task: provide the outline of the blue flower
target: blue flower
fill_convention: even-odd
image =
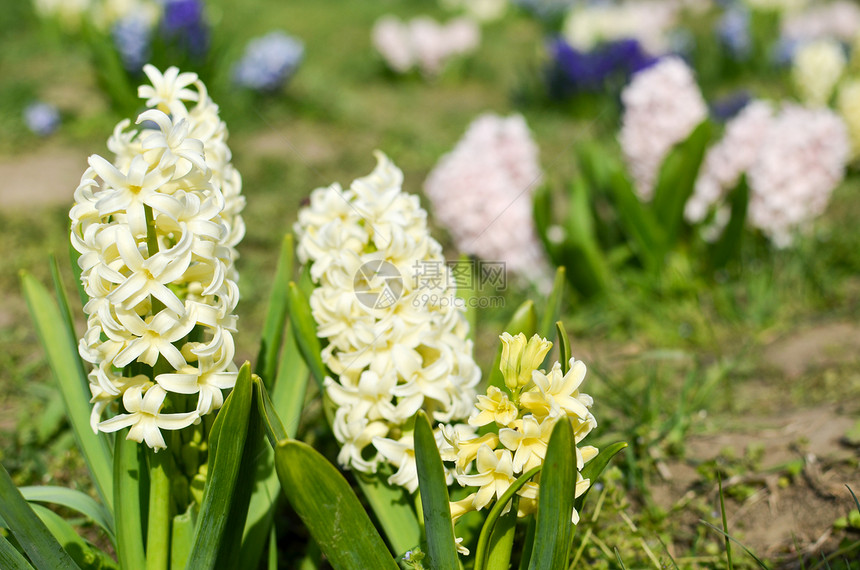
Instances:
[[[733,5],[725,11],[716,24],[716,31],[721,42],[731,53],[737,59],[742,60],[748,58],[751,53],[752,49],[750,30],[750,17],[749,12],[743,5]]]
[[[151,43],[151,27],[146,17],[138,13],[132,13],[114,23],[111,34],[115,46],[126,69],[131,72],[140,72],[144,64],[149,60]]]
[[[711,114],[717,120],[721,122],[726,122],[738,114],[752,99],[751,94],[745,90],[740,90],[714,101],[711,105]]]
[[[249,42],[242,58],[233,68],[233,79],[236,84],[255,90],[272,92],[283,86],[295,72],[304,55],[304,46],[301,41],[281,31],[270,32],[265,36],[253,39]]]
[[[37,101],[32,103],[25,108],[23,113],[25,122],[30,131],[40,136],[47,136],[53,133],[58,127],[60,123],[60,115],[58,110],[53,104]]]

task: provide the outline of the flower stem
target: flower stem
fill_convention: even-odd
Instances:
[[[146,223],[147,233],[146,239],[148,256],[151,257],[156,254],[159,250],[157,235],[152,209],[149,205],[144,205],[144,210]],[[152,313],[154,315],[161,311],[164,307],[163,303],[158,299],[151,295]]]
[[[515,531],[517,518],[517,511],[516,500],[508,513],[501,516],[496,524],[490,539],[489,553],[486,566],[486,570],[505,570],[510,567],[510,563]]]
[[[168,472],[170,459],[168,451],[164,450],[160,454],[149,450],[149,463],[150,489],[148,519],[146,555],[146,570],[168,570],[169,551],[171,493],[170,495],[171,480]]]

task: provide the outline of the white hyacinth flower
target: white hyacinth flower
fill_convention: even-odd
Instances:
[[[149,64],[144,70],[153,84],[139,89],[151,108],[140,114],[136,123],[158,127],[127,130],[131,123],[126,119],[117,126],[107,146],[116,154],[112,162],[95,154],[89,160],[90,165],[75,193],[75,204],[70,212],[72,245],[80,254],[81,280],[90,299],[84,307],[89,326],[79,345],[81,356],[94,367],[89,377],[94,407],[91,422],[95,430],[110,432],[131,426],[128,436],[157,450],[166,446],[160,429],[182,429],[223,404],[222,390],[233,388],[237,374],[232,336],[236,326],[234,311],[238,298],[235,246],[245,232],[240,213],[245,200],[240,196],[241,180],[231,165],[225,127],[198,76],[171,68],[163,74]],[[117,414],[101,422],[104,412]],[[197,394],[196,403],[184,396]]]
[[[432,204],[435,216],[450,232],[458,249],[464,253],[476,255],[485,260],[505,262],[505,268],[539,285],[550,284],[550,270],[534,225],[531,197],[542,181],[542,173],[538,160],[538,148],[522,115],[503,117],[485,113],[473,121],[454,149],[440,159],[424,183],[425,192]]]
[[[741,175],[746,174],[750,193],[747,221],[750,226],[760,230],[778,247],[789,247],[796,231],[804,229],[825,210],[832,192],[843,179],[845,166],[851,154],[851,145],[846,124],[829,109],[785,105],[777,112],[770,103],[754,101],[727,125],[723,138],[707,152],[694,192],[685,207],[685,217],[692,222],[703,221],[711,211],[715,211],[714,224],[706,229],[706,238],[716,239],[728,221],[728,207],[725,203],[726,194],[739,183]]]
[[[623,123],[619,139],[637,193],[644,202],[652,199],[661,165],[673,146],[685,140],[699,124],[707,118],[707,107],[694,77],[693,72],[683,60],[676,56],[662,58],[657,64],[634,75],[630,83],[623,91],[621,96],[624,106]]]
[[[402,192],[403,173],[382,153],[377,153],[378,164],[369,176],[355,180],[345,191],[338,184],[312,191],[309,206],[300,210],[296,226],[299,260],[308,264],[315,287],[309,302],[318,328],[316,333],[328,343],[321,354],[325,365],[336,375],[325,380],[326,393],[337,408],[332,428],[342,447],[338,459],[342,465],[364,472],[376,472],[380,462],[389,462],[396,471],[388,481],[414,491],[414,458],[411,436],[404,424],[422,407],[434,421],[446,424],[464,420],[470,411],[481,372],[472,358],[472,343],[467,339],[468,325],[462,310],[451,303],[426,303],[427,285],[416,278],[416,267],[431,267],[439,272],[436,295],[448,302],[456,292],[440,246],[428,233],[426,215],[416,196]]]
[[[443,25],[427,16],[418,17],[406,23],[391,15],[387,15],[380,18],[374,25],[372,32],[372,42],[390,69],[398,73],[406,73],[417,67],[425,77],[436,77],[442,70],[446,62],[453,57],[473,52],[480,43],[480,29],[473,20],[466,18],[456,18]]]

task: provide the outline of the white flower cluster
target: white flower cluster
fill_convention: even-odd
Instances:
[[[435,77],[441,72],[446,62],[452,57],[473,52],[480,43],[480,30],[475,22],[467,18],[457,18],[443,25],[426,16],[415,18],[408,22],[403,22],[391,15],[381,17],[374,25],[372,32],[372,42],[390,69],[398,73],[406,73],[417,67],[425,77]]]
[[[829,102],[847,64],[847,59],[842,46],[838,41],[830,38],[824,38],[807,42],[797,49],[793,57],[792,78],[800,98],[804,103],[815,106],[826,106]]]
[[[828,109],[808,109],[797,106],[785,106],[769,129],[754,163],[747,172],[751,192],[748,216],[751,225],[763,231],[778,248],[790,245],[793,232],[824,212],[832,192],[843,179],[845,165],[850,155],[850,141],[844,122]]]
[[[663,161],[673,146],[687,138],[696,127],[707,118],[707,107],[691,70],[684,61],[676,56],[662,58],[657,64],[636,74],[621,95],[624,107],[623,122],[619,140],[639,198],[646,201],[652,199],[657,178]]]
[[[851,79],[845,81],[840,87],[836,102],[838,111],[848,128],[851,137],[853,149],[852,154],[853,157],[860,156],[860,79]]]
[[[557,420],[569,420],[573,423],[575,443],[579,444],[597,424],[590,410],[594,399],[578,390],[586,375],[585,363],[571,358],[569,371],[564,375],[557,361],[548,373],[538,369],[553,344],[537,335],[528,340],[522,333],[515,336],[505,333],[500,337],[503,344],[500,367],[505,380],[505,388],[489,387],[486,394],[478,396],[474,411],[468,422],[472,428],[484,428],[485,433],[479,436],[467,426],[442,429],[449,447],[443,449],[443,460],[454,462],[457,481],[463,486],[478,487],[477,491],[451,505],[454,520],[467,512],[482,509],[501,496],[520,475],[544,463],[550,436]],[[518,517],[536,512],[539,488],[539,478],[519,489]],[[597,448],[590,446],[577,447],[575,451],[578,472],[597,454]],[[591,482],[578,473],[577,497],[589,487]],[[575,510],[571,517],[575,524],[580,518]]]
[[[770,104],[763,101],[753,101],[746,105],[741,112],[727,123],[723,137],[718,143],[708,149],[704,159],[692,194],[685,206],[685,219],[692,223],[698,223],[706,218],[711,208],[722,200],[726,193],[736,187],[743,173],[747,171],[756,159],[773,119],[773,110]]]
[[[801,42],[830,37],[850,43],[860,31],[860,6],[850,0],[837,0],[833,2],[815,4],[800,12],[789,15],[782,19],[781,32],[783,37],[791,41]]]
[[[822,213],[825,209],[832,191],[842,181],[850,147],[846,127],[839,117],[827,109],[810,109],[788,104],[777,114],[769,103],[754,100],[727,125],[723,139],[708,151],[694,191],[685,208],[685,219],[694,223],[703,220],[715,205],[720,209],[725,194],[737,185],[742,174],[746,173],[750,191],[748,221],[750,225],[761,230],[780,248],[790,245],[794,231]]]
[[[346,191],[337,184],[312,191],[309,206],[300,211],[297,226],[299,260],[310,264],[311,279],[318,285],[309,299],[319,336],[328,341],[321,358],[337,378],[325,378],[326,393],[337,407],[332,430],[342,446],[338,462],[363,472],[374,472],[384,457],[398,469],[389,480],[412,491],[418,486],[411,436],[403,426],[421,407],[437,422],[455,422],[469,416],[481,372],[472,358],[472,342],[467,340],[468,324],[461,310],[452,303],[425,303],[429,287],[441,298],[456,293],[439,244],[429,235],[425,213],[416,196],[402,192],[403,173],[382,153],[377,153],[378,164],[369,176],[355,180]],[[427,272],[434,272],[434,283],[425,282]]]
[[[586,51],[590,50],[602,42],[632,38],[638,40],[647,51],[652,54],[666,53],[670,47],[668,31],[676,25],[678,8],[676,3],[665,0],[647,0],[634,2],[614,3],[583,3],[570,10],[564,22],[562,33],[566,42],[575,48]]]
[[[82,357],[94,366],[88,377],[94,406],[91,421],[94,430],[112,432],[130,426],[128,438],[144,442],[155,450],[166,446],[160,429],[182,429],[222,406],[224,389],[231,388],[237,379],[232,335],[236,326],[235,307],[239,298],[234,265],[235,245],[243,238],[241,179],[231,164],[226,128],[198,75],[169,68],[163,75],[151,65],[143,68],[152,84],[138,88],[148,108],[136,119],[141,128],[128,130],[130,120],[119,122],[107,146],[115,154],[113,162],[94,154],[75,192],[75,204],[70,212],[72,245],[80,254],[81,280],[90,299],[84,308],[89,326],[79,346]],[[102,414],[108,410],[118,414],[100,423]],[[196,404],[188,396],[197,394]]]
[[[476,255],[486,260],[503,261],[508,269],[540,284],[546,281],[549,272],[533,221],[531,197],[542,176],[538,160],[538,148],[532,139],[527,125],[521,114],[504,118],[489,113],[474,120],[454,150],[441,158],[424,183],[425,193],[432,203],[435,216],[451,233],[457,248],[463,252]]]

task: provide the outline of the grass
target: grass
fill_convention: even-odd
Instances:
[[[573,338],[573,353],[591,368],[584,389],[595,397],[599,426],[594,445],[622,439],[631,443],[628,452],[589,500],[572,549],[580,567],[609,568],[679,567],[744,568],[751,562],[735,551],[726,559],[729,539],[697,522],[703,518],[728,535],[725,516],[715,517],[709,477],[699,476],[682,499],[665,506],[654,498],[666,465],[703,462],[689,454],[688,441],[700,434],[743,429],[744,417],[789,413],[813,404],[855,400],[860,381],[852,354],[837,355],[790,381],[762,359],[764,345],[822,323],[855,322],[860,302],[860,203],[857,173],[836,192],[830,209],[813,234],[789,251],[772,251],[761,241],[749,240],[743,249],[745,272],[701,277],[694,252],[681,252],[658,282],[634,272],[621,272],[612,297],[587,303],[570,291],[564,317]],[[248,232],[239,250],[242,294],[238,360],[253,357],[281,235],[291,229],[300,203],[313,188],[337,181],[345,183],[371,170],[373,149],[384,149],[405,172],[405,188],[415,193],[438,158],[453,146],[471,120],[481,112],[523,112],[539,145],[547,184],[559,194],[574,171],[573,145],[589,137],[611,138],[617,114],[611,101],[595,114],[521,97],[530,91],[541,40],[537,24],[517,14],[486,28],[479,54],[433,82],[391,76],[371,49],[368,29],[387,9],[403,17],[425,13],[442,16],[434,2],[321,2],[258,3],[218,0],[210,3],[222,37],[231,39],[226,58],[235,57],[249,38],[279,26],[305,40],[307,59],[286,92],[280,97],[256,98],[221,87],[212,90],[230,128],[235,165],[243,174]],[[35,345],[35,333],[22,308],[16,272],[24,268],[47,281],[49,251],[65,257],[67,211],[59,206],[24,211],[0,209],[0,248],[6,257],[0,267],[0,406],[21,422],[3,422],[0,453],[20,484],[81,477],[81,466],[57,415],[48,372]],[[0,64],[6,77],[0,86],[0,161],[40,151],[46,144],[104,154],[104,141],[119,118],[100,94],[83,48],[42,32],[25,2],[16,2],[0,15]],[[47,144],[25,131],[21,108],[35,96],[59,103],[65,126]],[[479,312],[478,360],[491,363],[501,326],[528,291],[508,291],[505,309]],[[857,535],[851,528],[834,530],[834,553],[856,554]],[[776,551],[771,565],[790,564],[797,558]],[[725,490],[730,514],[745,504]],[[824,553],[825,567],[836,568],[841,558]],[[68,180],[69,198],[77,182],[78,173]],[[789,479],[789,484],[800,489],[802,478]],[[443,228],[434,233],[448,245]],[[837,474],[852,472],[837,463]],[[63,263],[68,285],[72,271]]]

